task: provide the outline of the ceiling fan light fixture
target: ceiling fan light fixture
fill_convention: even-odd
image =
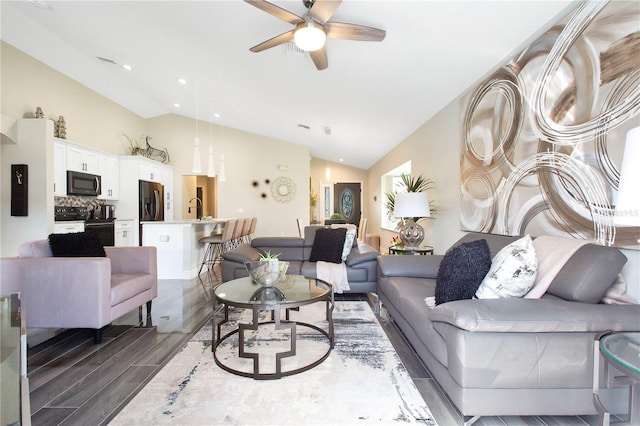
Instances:
[[[326,33],[324,29],[311,20],[306,21],[306,22],[298,24],[297,28],[294,34],[294,39],[296,46],[305,51],[314,51],[320,49],[324,46],[326,38]]]

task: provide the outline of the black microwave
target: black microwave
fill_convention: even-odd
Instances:
[[[73,171],[67,171],[67,195],[97,196],[101,194],[101,177],[102,176]]]

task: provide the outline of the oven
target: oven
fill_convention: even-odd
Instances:
[[[101,221],[87,220],[85,223],[85,232],[89,232],[97,235],[100,241],[103,246],[115,246],[115,227],[113,221]]]

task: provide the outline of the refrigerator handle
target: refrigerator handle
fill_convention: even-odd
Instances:
[[[159,192],[158,190],[154,190],[155,206],[154,216],[154,220],[158,220],[160,208],[159,201],[160,203],[159,196]]]

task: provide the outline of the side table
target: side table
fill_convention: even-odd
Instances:
[[[610,414],[600,399],[600,384],[599,359],[602,358],[604,362],[604,369],[603,374],[605,381],[605,387],[620,384],[627,384],[629,389],[628,423],[616,423],[616,425],[638,425],[640,420],[637,411],[640,406],[640,332],[609,332],[597,334],[594,339],[593,368],[593,402],[600,415],[600,424],[606,426],[610,425]],[[610,367],[623,375],[616,376],[610,371]]]
[[[433,246],[408,247],[404,247],[390,246],[389,249],[389,254],[394,255],[422,255],[433,254],[434,250]]]

